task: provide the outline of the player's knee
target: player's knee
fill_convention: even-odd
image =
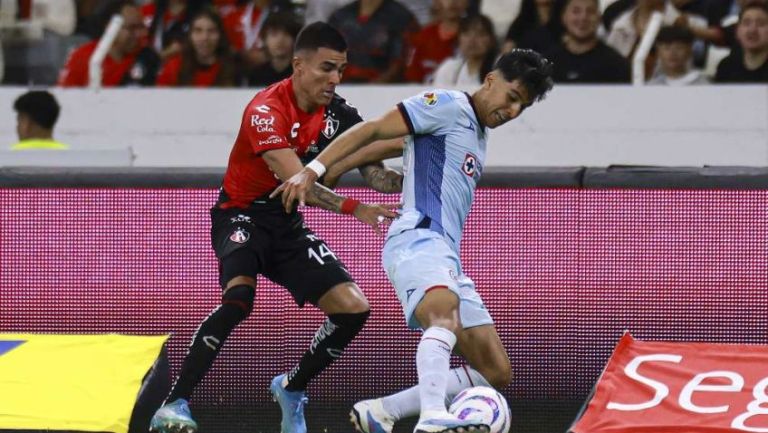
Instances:
[[[360,314],[365,313],[370,311],[370,306],[366,297],[355,283],[350,282],[340,284],[335,286],[319,300],[319,304],[320,308],[327,313]]]
[[[370,314],[370,310],[365,310],[367,311],[356,313],[341,313],[329,315],[330,321],[337,326],[350,332],[355,335],[363,328]]]
[[[253,286],[243,284],[231,287],[225,291],[222,297],[222,305],[234,307],[233,310],[237,315],[239,320],[243,320],[249,316],[252,310],[255,297],[255,290]]]

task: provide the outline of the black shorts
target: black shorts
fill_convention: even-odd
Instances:
[[[338,284],[354,281],[343,264],[323,241],[305,226],[300,213],[286,214],[279,200],[254,205],[246,209],[239,208],[223,209],[216,207],[211,209],[212,226],[211,233],[213,248],[219,261],[219,279],[223,288],[233,277],[244,276],[255,278],[259,274],[288,289],[298,305],[303,306],[306,301],[316,305],[321,296]]]

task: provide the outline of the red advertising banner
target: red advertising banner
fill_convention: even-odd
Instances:
[[[572,433],[683,433],[768,432],[768,345],[750,345],[638,341],[627,333],[620,340],[596,386],[595,391],[582,416],[572,427]]]

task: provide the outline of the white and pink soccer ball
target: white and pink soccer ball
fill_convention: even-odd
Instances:
[[[508,433],[510,429],[511,419],[511,415],[509,407],[504,397],[493,388],[479,386],[467,389],[458,394],[453,400],[450,405],[449,412],[461,419],[475,419],[489,425],[490,427],[490,433]]]

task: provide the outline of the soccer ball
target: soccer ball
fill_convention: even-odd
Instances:
[[[504,397],[493,388],[479,386],[467,389],[458,394],[453,400],[450,405],[449,412],[461,419],[476,419],[490,426],[490,433],[508,433],[510,429],[511,415],[509,407]]]

